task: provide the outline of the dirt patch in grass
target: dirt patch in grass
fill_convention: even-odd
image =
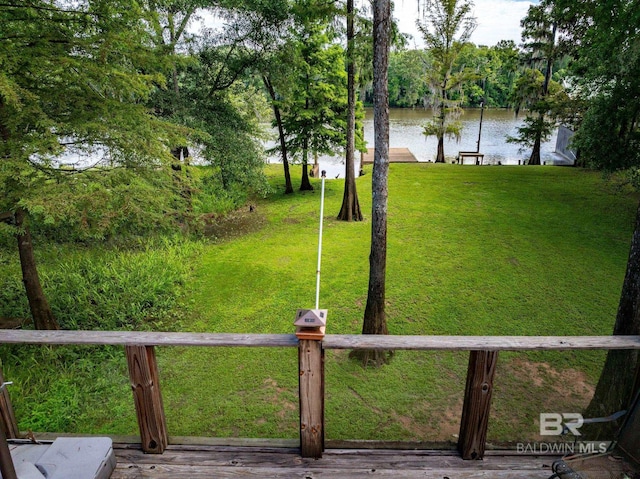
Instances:
[[[517,358],[510,362],[509,366],[513,373],[517,374],[521,378],[531,382],[535,386],[539,388],[544,388],[558,395],[565,395],[569,394],[573,397],[585,398],[585,406],[593,395],[594,391],[594,387],[589,381],[585,373],[573,369],[557,370],[547,363],[543,362],[534,362],[521,358]]]
[[[463,404],[463,400],[461,397],[456,403],[449,406],[445,411],[442,417],[440,425],[440,433],[441,439],[450,440],[458,437],[460,426]]]
[[[259,230],[265,226],[267,222],[266,216],[261,212],[255,206],[251,205],[234,211],[223,216],[211,215],[206,216],[204,220],[205,224],[204,232],[207,237],[220,241],[230,240]]]
[[[298,405],[286,397],[285,397],[290,391],[286,388],[280,387],[276,381],[271,378],[268,378],[263,381],[263,388],[269,392],[267,400],[271,404],[277,405],[281,409],[275,414],[280,420],[284,419],[298,409]]]
[[[495,381],[489,437],[491,442],[502,443],[509,443],[525,441],[542,441],[546,438],[539,435],[539,421],[540,413],[583,412],[588,405],[594,393],[594,384],[584,372],[571,368],[564,368],[560,365],[544,362],[537,362],[526,357],[514,357],[499,363]]]

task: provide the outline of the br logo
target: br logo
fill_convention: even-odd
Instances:
[[[579,428],[583,425],[584,421],[583,416],[578,413],[540,413],[540,436],[555,436],[567,433],[571,433],[575,436],[581,435]]]

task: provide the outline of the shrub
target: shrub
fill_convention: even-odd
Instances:
[[[164,329],[175,329],[185,306],[181,302],[183,288],[187,284],[190,272],[190,259],[200,247],[200,243],[189,241],[157,240],[138,249],[90,248],[52,246],[48,259],[46,254],[40,265],[40,275],[42,284],[55,316],[64,329],[100,329],[104,330],[148,328],[161,322]],[[20,281],[20,271],[16,260],[7,268],[12,272],[0,278],[0,317],[30,317],[23,287]]]

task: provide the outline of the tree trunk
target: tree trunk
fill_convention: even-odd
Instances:
[[[582,150],[578,149],[576,151],[574,164],[572,165],[575,167],[586,168],[586,163],[582,158],[581,151]]]
[[[639,352],[635,350],[608,351],[604,366],[593,397],[585,413],[585,418],[596,417],[606,417],[622,410],[628,410],[640,386],[636,381],[635,376],[640,365],[639,360]],[[633,233],[629,256],[615,323],[613,335],[640,335],[640,204],[636,216],[635,228]],[[581,428],[581,432],[591,440],[613,440],[616,432],[622,424],[624,417],[617,422],[612,422],[586,425]]]
[[[58,330],[60,327],[55,319],[42,289],[37,270],[32,240],[29,228],[25,221],[26,212],[19,207],[15,214],[16,225],[19,231],[16,235],[17,239],[24,284],[35,328],[39,330]]]
[[[375,150],[372,180],[372,220],[369,285],[363,324],[363,334],[388,334],[385,311],[386,246],[387,224],[387,201],[388,193],[387,182],[389,163],[389,117],[388,94],[388,66],[390,27],[390,0],[375,0],[373,4],[374,26],[373,34],[374,46],[374,144]],[[364,365],[371,364],[378,366],[390,359],[392,352],[376,350],[363,350],[350,354],[361,359]]]
[[[308,140],[306,137],[303,142],[303,147],[302,170],[302,175],[301,182],[300,191],[313,191],[314,189],[310,182],[308,174]]]
[[[435,163],[445,163],[444,146],[444,135],[446,119],[445,101],[447,97],[447,91],[446,89],[448,81],[448,77],[445,77],[443,85],[441,92],[441,96],[442,100],[440,106],[439,118],[440,128],[440,136],[438,136],[438,142],[436,159]]]
[[[536,135],[531,155],[527,165],[541,165],[541,131],[536,131]],[[548,90],[552,75],[552,70],[554,58],[553,49],[548,56],[545,71],[545,76],[542,91],[542,98],[544,99],[548,94]],[[552,41],[551,39],[552,50],[555,44],[555,40],[557,32],[557,24],[554,22],[552,30]],[[544,122],[544,116],[541,112],[539,115],[539,123],[538,127],[539,129],[543,128]]]
[[[356,99],[355,76],[354,31],[354,0],[347,0],[347,68],[348,90],[348,110],[346,140],[345,182],[342,206],[338,216],[338,220],[349,221],[362,221],[363,217],[361,211],[358,199],[356,187],[354,166],[355,146],[355,115]]]
[[[551,81],[553,64],[555,56],[554,52],[558,26],[556,22],[554,22],[552,28],[551,49],[552,49],[549,55],[548,55],[545,72],[545,77],[543,85],[543,89],[542,94],[543,98],[547,96],[550,82]]]
[[[541,133],[537,131],[532,152],[529,160],[527,164],[530,165],[541,165],[541,155],[540,157],[541,149]]]
[[[276,102],[276,96],[275,91],[271,82],[266,76],[263,76],[263,82],[270,96],[273,110],[276,121],[281,149],[284,173],[285,181],[285,194],[292,194],[294,191],[292,184],[287,156],[287,151],[283,124],[280,110]]]
[[[174,159],[171,165],[171,168],[173,172],[173,179],[176,186],[180,190],[180,195],[185,201],[187,214],[191,214],[193,211],[193,202],[192,197],[193,193],[191,185],[191,174],[189,170],[189,149],[185,146],[178,146],[170,150]]]
[[[437,153],[435,162],[438,163],[445,163],[444,148],[444,137],[439,137],[438,140]]]

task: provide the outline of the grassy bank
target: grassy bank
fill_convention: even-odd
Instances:
[[[472,167],[424,164],[390,166],[387,295],[388,324],[391,334],[591,335],[611,333],[624,271],[637,197],[604,182],[598,174],[565,168]],[[284,195],[277,193],[256,204],[255,212],[242,212],[211,230],[220,237],[197,251],[185,300],[193,309],[181,322],[183,329],[192,331],[290,333],[296,308],[314,304],[319,192]],[[297,362],[294,350],[260,349],[173,349],[159,350],[163,391],[171,435],[297,437]],[[364,370],[343,352],[330,352],[327,357],[327,434],[329,438],[452,440],[460,420],[467,354],[398,352],[390,365],[378,370]],[[539,412],[581,410],[587,403],[604,357],[599,352],[505,354],[500,357],[489,440],[520,440],[534,436]],[[329,309],[328,333],[360,333],[367,288],[371,197],[369,172],[357,180],[365,222],[349,224],[335,220],[342,198],[343,181],[326,181],[325,228],[322,267],[321,307]],[[134,417],[119,406],[96,419],[102,432],[135,433]],[[114,405],[125,404],[130,392],[125,388],[112,396]],[[268,167],[274,185],[280,192],[280,170],[276,166]],[[28,415],[28,405],[16,405],[20,415]]]
[[[626,260],[636,198],[615,189],[596,174],[561,168],[484,168],[425,165],[392,165],[389,184],[388,319],[391,334],[610,334]],[[198,263],[194,300],[196,307],[192,329],[202,331],[291,332],[294,309],[313,306],[319,197],[319,191],[291,196],[274,195],[253,213],[265,226],[240,238],[211,245]],[[398,352],[392,364],[378,371],[364,371],[342,353],[330,353],[327,360],[327,431],[329,438],[450,439],[457,432],[466,367],[466,354]],[[295,354],[291,351],[263,350],[200,351],[190,350],[164,354],[164,370],[171,378],[165,389],[168,404],[184,413],[169,420],[175,434],[247,435],[296,437],[296,393]],[[602,353],[504,354],[500,362],[490,440],[514,440],[535,434],[535,419],[541,411],[580,410],[586,403],[602,362]],[[334,220],[342,198],[342,181],[327,181],[321,305],[329,310],[329,333],[359,333],[366,299],[370,225],[370,174],[357,180],[365,222],[351,225]],[[198,378],[189,386],[180,381],[186,373]]]

